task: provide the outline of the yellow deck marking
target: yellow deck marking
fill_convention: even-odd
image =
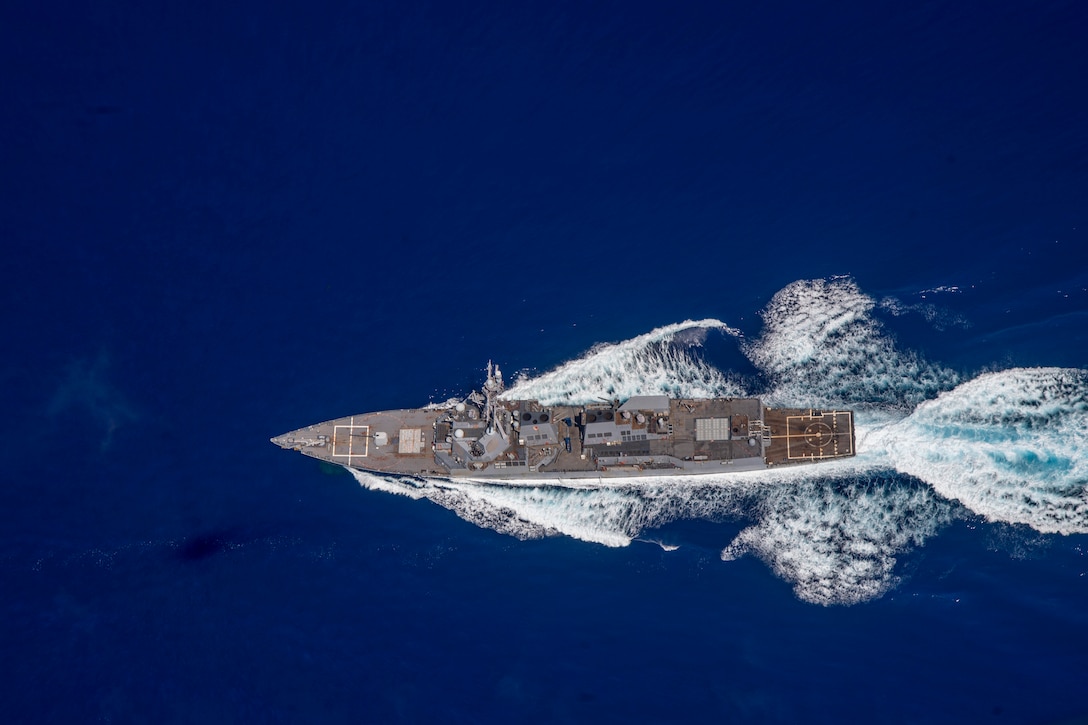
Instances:
[[[852,412],[848,411],[824,412],[821,416],[804,415],[800,416],[787,416],[786,434],[770,436],[774,439],[785,439],[787,447],[787,460],[795,460],[831,458],[838,457],[852,453],[851,450],[839,451],[839,445],[840,439],[850,440],[849,432],[852,428]],[[820,448],[814,448],[805,442],[808,425],[804,423],[800,424],[801,433],[789,433],[792,421],[821,422],[827,424],[831,431],[831,438],[825,446]],[[844,431],[839,431],[839,416],[846,416],[847,424]],[[795,453],[793,446],[795,440],[801,441],[802,450]],[[825,453],[824,449],[829,447],[829,452]]]

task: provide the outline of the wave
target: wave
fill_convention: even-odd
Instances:
[[[719,320],[705,319],[668,325],[626,341],[597,345],[584,355],[540,376],[532,377],[523,374],[503,396],[510,399],[529,398],[538,400],[547,405],[563,403],[582,404],[607,399],[658,394],[692,398],[719,397],[741,397],[746,394],[738,377],[725,374],[709,364],[695,353],[712,330],[740,338],[740,332]]]
[[[899,581],[893,573],[898,553],[920,545],[951,521],[953,508],[927,488],[898,480],[886,473],[865,475],[846,480],[808,480],[767,490],[760,504],[760,522],[742,531],[721,553],[722,561],[730,561],[750,552],[769,564],[778,576],[794,584],[794,593],[802,600],[819,604],[852,604],[880,596]]]
[[[945,331],[952,327],[966,329],[971,326],[965,317],[951,312],[933,303],[927,302],[904,302],[892,296],[887,296],[880,301],[879,308],[895,317],[899,317],[911,314],[917,314],[925,320],[936,330]],[[926,295],[922,294],[923,300]]]
[[[921,544],[951,520],[954,506],[923,486],[895,480],[893,474],[875,475],[850,464],[833,463],[816,470],[789,469],[707,477],[608,482],[602,485],[556,481],[529,485],[503,485],[492,482],[394,479],[353,470],[353,474],[363,487],[429,499],[474,524],[524,540],[559,535],[613,547],[626,546],[643,533],[680,520],[729,521],[755,517],[755,523],[741,532],[720,554],[725,562],[750,553],[767,562],[776,574],[793,583],[795,592],[801,600],[824,605],[857,603],[881,595],[898,580],[892,573],[899,553]],[[669,552],[678,547],[647,538]]]
[[[908,418],[877,433],[873,444],[886,448],[896,469],[924,480],[943,496],[958,501],[987,520],[1027,525],[1042,533],[1088,533],[1088,370],[1055,368],[1016,369],[984,374],[918,407]]]
[[[522,539],[562,535],[609,546],[625,546],[674,521],[693,520],[751,522],[720,553],[726,562],[750,553],[767,563],[777,575],[791,582],[799,599],[825,605],[854,603],[878,597],[897,584],[896,560],[968,510],[993,521],[1027,525],[1042,533],[1088,532],[1088,397],[1085,371],[1056,369],[1014,370],[988,374],[961,384],[957,373],[898,347],[872,314],[877,303],[848,278],[794,282],[775,295],[763,312],[764,330],[751,343],[721,320],[686,321],[662,327],[624,342],[597,345],[580,357],[537,377],[522,375],[505,396],[575,404],[654,393],[695,398],[757,394],[778,405],[841,404],[856,408],[857,457],[816,466],[695,478],[508,482],[396,478],[351,471],[363,487],[434,501],[469,522]],[[746,391],[739,375],[714,368],[699,352],[708,334],[716,331],[733,336],[767,382],[764,390]]]
[[[835,278],[828,280],[796,281],[778,292],[762,312],[764,327],[761,337],[746,346],[746,354],[771,380],[773,387],[765,396],[770,403],[784,406],[835,405],[909,408],[958,383],[958,375],[952,370],[927,362],[913,352],[899,350],[871,313],[877,303],[848,278]]]
[[[693,480],[689,478],[657,479],[651,486],[642,481],[613,480],[603,485],[592,482],[543,481],[532,484],[497,484],[493,481],[412,479],[383,476],[351,470],[361,486],[430,500],[452,511],[465,520],[523,540],[561,534],[585,541],[615,547],[626,546],[641,533],[676,520],[698,518],[716,520],[740,514],[744,509],[742,503],[751,493],[755,481],[742,479]]]

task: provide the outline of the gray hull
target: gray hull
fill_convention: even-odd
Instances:
[[[484,389],[449,407],[394,410],[354,415],[309,426],[272,438],[275,444],[327,462],[375,473],[444,478],[521,479],[569,479],[719,474],[815,463],[855,455],[854,413],[843,409],[770,409],[754,398],[694,400],[642,395],[621,403],[580,406],[543,406],[534,400],[501,400],[501,373],[490,369]]]

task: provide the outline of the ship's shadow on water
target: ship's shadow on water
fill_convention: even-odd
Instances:
[[[169,551],[172,558],[185,564],[194,564],[203,562],[228,553],[251,547],[256,544],[269,543],[276,539],[278,535],[269,530],[260,530],[243,526],[231,526],[194,533],[170,545]]]
[[[238,536],[240,532],[238,529],[225,529],[197,534],[189,537],[180,542],[174,552],[176,558],[183,562],[191,563],[205,560],[229,550],[238,543]]]

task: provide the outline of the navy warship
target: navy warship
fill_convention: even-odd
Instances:
[[[484,386],[463,399],[440,405],[353,415],[302,428],[270,439],[277,445],[323,461],[369,472],[434,478],[561,479],[694,475],[757,470],[854,456],[855,438],[852,410],[770,408],[755,398],[677,399],[662,395],[647,395],[584,405],[542,405],[538,401],[507,399],[500,367],[489,362]]]

